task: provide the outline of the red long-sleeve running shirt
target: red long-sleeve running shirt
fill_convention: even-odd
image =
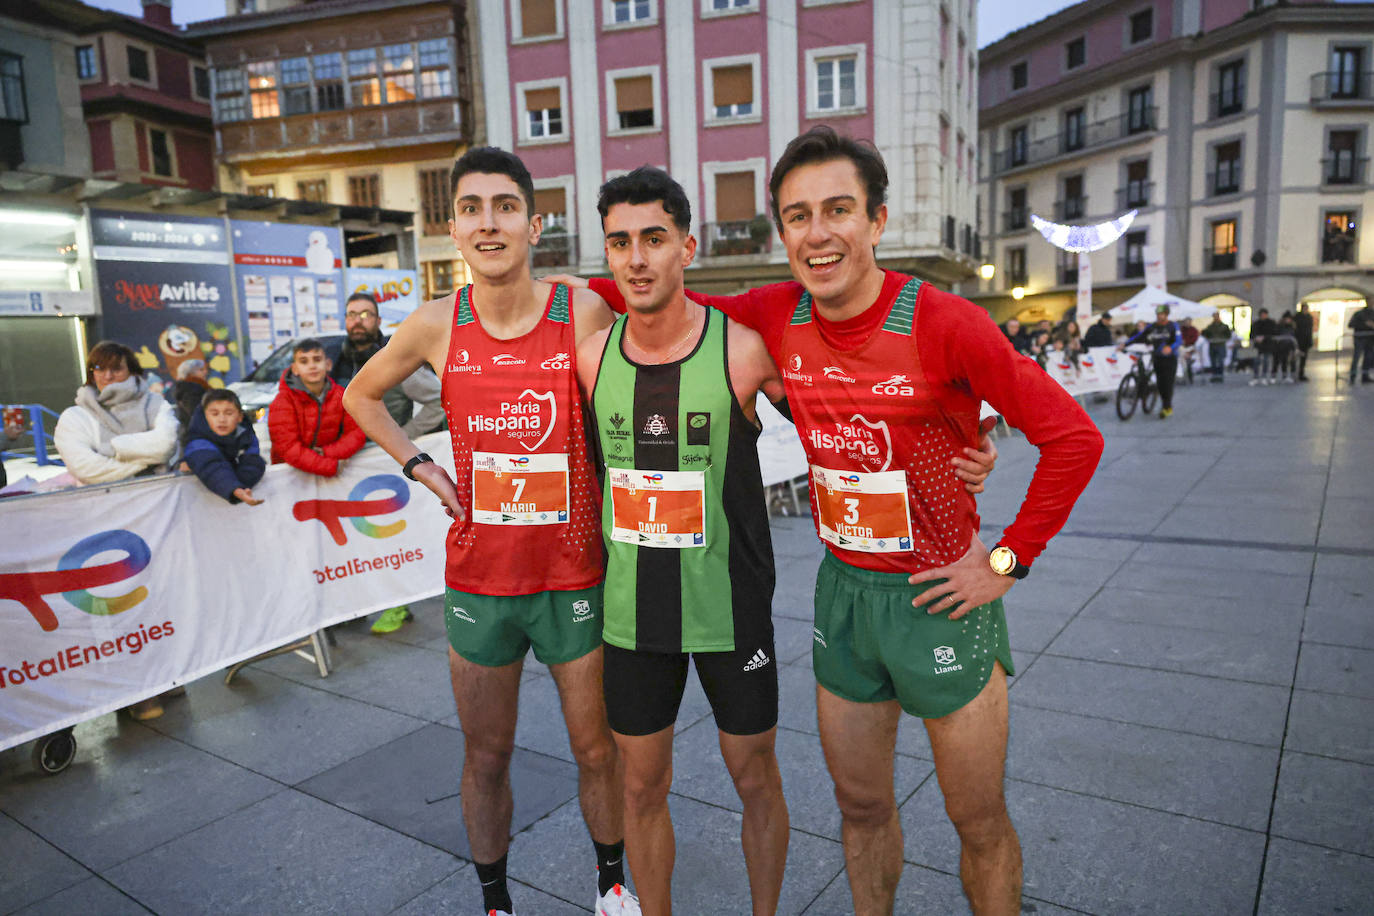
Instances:
[[[1018,355],[985,311],[964,299],[903,274],[888,271],[878,300],[860,315],[840,323],[822,318],[798,282],[773,284],[730,297],[687,293],[693,300],[722,311],[760,333],[783,375],[788,401],[811,468],[813,521],[831,553],[851,565],[880,571],[912,573],[948,564],[963,555],[979,525],[975,501],[952,472],[950,460],[977,443],[979,406],[986,400],[1041,451],[1024,503],[1000,540],[1029,566],[1063,525],[1098,464],[1103,446],[1101,434],[1081,406],[1030,358]],[[590,286],[619,312],[625,302],[613,280],[593,279]]]

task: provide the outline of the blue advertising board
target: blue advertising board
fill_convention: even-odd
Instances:
[[[178,366],[191,359],[204,359],[209,367],[208,382],[216,388],[239,379],[243,373],[240,344],[237,337],[228,246],[223,219],[93,210],[90,218],[101,305],[101,335],[132,347],[156,388],[175,379]]]
[[[344,296],[342,269],[343,239],[339,228],[308,225],[235,220],[230,223],[236,279],[244,315],[249,359],[254,366],[268,356],[277,346],[296,338],[341,333]]]
[[[420,302],[416,271],[349,267],[345,273],[346,298],[358,292],[369,293],[378,302],[382,333],[389,336],[409,314],[419,306]]]

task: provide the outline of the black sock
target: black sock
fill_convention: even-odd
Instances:
[[[513,912],[513,905],[510,897],[506,878],[507,856],[503,855],[498,861],[488,864],[474,863],[482,890],[484,902],[483,907],[484,911],[494,910],[508,912]]]
[[[598,893],[603,896],[615,885],[625,883],[624,866],[624,840],[611,844],[602,844],[593,840],[597,859],[598,877]]]

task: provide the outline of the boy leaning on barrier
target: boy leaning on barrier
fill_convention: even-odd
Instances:
[[[343,406],[343,388],[330,378],[331,363],[320,341],[307,337],[294,345],[291,365],[283,372],[278,393],[269,407],[268,424],[271,440],[272,463],[288,463],[303,471],[325,477],[336,476],[340,462],[358,452],[366,442],[365,436]]]
[[[254,496],[251,488],[262,479],[266,468],[253,427],[246,421],[237,394],[227,389],[209,389],[190,417],[183,454],[186,465],[208,489],[231,503],[261,504],[262,500]]]

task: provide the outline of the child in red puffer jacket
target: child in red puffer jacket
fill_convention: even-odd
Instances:
[[[303,339],[294,346],[292,364],[283,374],[278,393],[270,405],[268,419],[273,463],[285,463],[318,476],[333,477],[338,471],[339,463],[359,451],[365,443],[365,436],[343,407],[343,389],[329,377],[331,364],[321,343],[314,339]]]

